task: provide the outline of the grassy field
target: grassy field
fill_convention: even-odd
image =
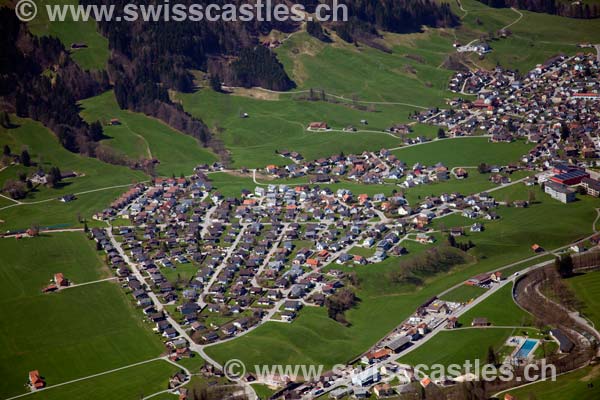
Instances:
[[[143,173],[124,167],[107,164],[96,159],[82,156],[70,152],[61,146],[54,134],[42,125],[29,119],[20,119],[12,116],[11,121],[19,127],[12,129],[6,129],[0,126],[0,146],[9,145],[13,154],[20,154],[22,149],[27,149],[30,154],[33,165],[27,169],[21,165],[11,166],[0,172],[0,186],[8,179],[17,179],[19,173],[33,174],[40,166],[47,169],[52,166],[58,166],[62,172],[73,171],[83,176],[65,179],[57,189],[51,189],[41,187],[31,193],[25,201],[35,201],[59,197],[64,194],[81,192],[118,185],[124,185],[147,179]]]
[[[49,400],[76,399],[103,400],[108,398],[123,399],[137,399],[167,389],[169,377],[178,371],[176,366],[161,360],[151,362],[111,373],[43,391],[32,395],[31,399]],[[170,398],[177,399],[172,394]]]
[[[221,138],[232,153],[233,165],[237,167],[263,167],[271,163],[284,164],[291,162],[278,156],[274,151],[286,149],[299,152],[308,160],[337,154],[341,151],[348,153],[360,153],[366,150],[378,150],[382,148],[390,148],[401,144],[399,139],[382,132],[394,123],[407,121],[409,112],[413,108],[401,106],[377,106],[374,112],[357,110],[343,105],[329,103],[294,100],[288,97],[275,101],[253,99],[246,97],[216,93],[206,88],[195,93],[178,95],[187,111],[205,121],[212,130]],[[374,132],[307,132],[306,127],[312,121],[326,121],[332,129],[341,130],[351,124],[360,129],[370,130]],[[360,119],[367,119],[370,124],[364,128],[360,126]],[[248,113],[249,118],[240,118],[240,113]],[[435,132],[433,127],[422,128]]]
[[[508,336],[514,331],[511,329],[463,329],[465,330],[447,331],[443,331],[439,333],[425,344],[404,356],[399,359],[400,362],[415,365],[422,363],[427,365],[440,364],[447,366],[451,364],[456,364],[463,365],[466,360],[473,362],[478,359],[485,363],[487,351],[489,346],[499,349],[503,344]]]
[[[455,33],[459,42],[466,43],[479,38],[482,33],[495,32],[506,26],[516,22],[508,28],[512,34],[506,39],[493,40],[489,43],[493,51],[485,56],[485,60],[479,60],[475,55],[470,58],[478,65],[486,67],[494,67],[498,62],[505,67],[526,71],[530,70],[537,64],[561,52],[568,54],[574,54],[581,50],[576,47],[577,43],[584,42],[596,43],[600,35],[600,28],[595,20],[586,20],[560,17],[541,13],[522,11],[523,17],[517,22],[519,14],[507,8],[501,9],[490,8],[475,0],[461,0],[462,5],[468,12],[462,21],[462,25]],[[460,16],[465,15],[454,2],[450,2],[455,13]]]
[[[320,88],[337,95],[350,99],[355,96],[362,100],[412,103],[426,107],[440,105],[443,98],[451,96],[446,89],[450,71],[438,68],[452,47],[452,36],[439,31],[431,31],[426,33],[409,35],[386,34],[384,41],[392,51],[388,53],[365,46],[354,46],[337,39],[334,45],[326,45],[305,33],[298,34],[283,44],[277,51],[278,56],[291,76],[301,89]]]
[[[565,281],[583,305],[579,311],[586,317],[591,320],[596,327],[600,327],[600,296],[598,295],[600,292],[600,272],[589,272],[571,278]]]
[[[81,227],[78,217],[86,218],[91,224],[90,218],[95,213],[101,211],[122,194],[128,188],[122,187],[118,188],[78,195],[77,200],[69,203],[63,203],[57,200],[51,200],[40,203],[15,205],[9,204],[11,208],[0,209],[0,229],[4,232],[10,230],[21,230],[26,229],[34,225],[38,225],[42,227],[62,228],[67,227]]]
[[[41,290],[57,272],[61,272],[75,283],[88,282],[106,277],[109,273],[89,241],[81,233],[63,233],[31,239],[0,239],[0,253],[2,257],[1,279],[7,284],[0,297],[0,313],[3,317],[0,326],[0,369],[4,378],[0,383],[0,396],[4,397],[23,393],[28,371],[36,369],[45,377],[48,385],[52,385],[131,364],[158,356],[162,349],[161,341],[144,326],[140,316],[115,282],[105,282],[74,288],[51,294],[42,294]]]
[[[478,297],[487,290],[477,286],[462,285],[460,286],[441,297],[444,301],[461,302],[467,302]]]
[[[477,167],[480,163],[484,162],[490,165],[505,165],[512,162],[516,162],[521,156],[530,150],[531,146],[522,141],[510,143],[490,143],[488,138],[472,137],[461,138],[442,140],[426,144],[399,149],[392,152],[400,159],[405,162],[410,166],[418,162],[427,165],[432,165],[438,162],[442,162],[448,167],[466,166],[473,167]],[[477,170],[471,170],[471,174],[477,174]]]
[[[101,95],[80,102],[83,108],[82,114],[85,119],[91,122],[97,120],[103,122],[105,135],[111,138],[103,142],[135,159],[142,158],[157,158],[160,162],[156,169],[158,174],[162,175],[181,174],[189,175],[197,164],[214,162],[218,158],[209,150],[201,146],[197,140],[190,136],[177,131],[156,119],[141,114],[119,109],[112,90]],[[121,125],[108,127],[106,123],[112,118],[119,118]]]
[[[509,283],[487,298],[479,304],[464,314],[458,319],[462,326],[469,326],[474,318],[479,317],[483,317],[487,318],[491,325],[500,326],[526,326],[531,322],[532,316],[523,310],[516,304],[512,298],[512,284]]]
[[[71,57],[83,68],[89,70],[100,70],[105,69],[109,57],[108,40],[97,31],[96,22],[91,19],[86,22],[80,21],[76,22],[69,16],[66,21],[56,22],[50,22],[46,13],[46,5],[57,5],[78,4],[78,2],[73,0],[35,0],[38,7],[38,13],[36,18],[27,24],[33,34],[40,36],[51,36],[56,37],[61,40],[68,51],[73,43],[83,43],[87,45],[86,48],[71,50]]]
[[[567,399],[590,400],[597,399],[600,395],[600,366],[597,365],[592,367],[588,367],[574,371],[564,375],[558,376],[555,382],[549,381],[540,382],[517,389],[506,391],[518,399],[534,398],[548,400],[560,400]]]

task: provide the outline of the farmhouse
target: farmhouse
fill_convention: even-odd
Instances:
[[[309,125],[308,129],[311,130],[321,131],[329,129],[329,127],[326,122],[311,122]]]
[[[44,388],[46,384],[44,380],[40,375],[38,370],[34,370],[29,372],[29,383],[33,391],[34,390]]]
[[[481,317],[478,317],[474,318],[471,324],[471,326],[476,327],[484,327],[489,326],[489,322],[487,318]]]
[[[69,285],[69,281],[66,279],[62,273],[56,273],[54,276],[54,282],[57,286],[58,287],[62,287],[67,286]]]

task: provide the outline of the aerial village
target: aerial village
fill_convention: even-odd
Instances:
[[[409,252],[407,243],[429,246],[440,231],[431,224],[436,218],[455,213],[474,220],[468,228],[453,228],[444,233],[454,237],[483,232],[487,221],[498,219],[497,208],[510,205],[495,199],[491,191],[473,194],[445,193],[409,202],[403,192],[413,187],[450,179],[469,179],[469,172],[463,168],[450,169],[442,164],[409,166],[386,149],[354,155],[340,154],[308,162],[297,152],[279,151],[279,155],[291,161],[287,166],[268,165],[260,174],[280,179],[310,177],[310,184],[256,183],[256,187],[242,190],[239,197],[225,197],[214,188],[209,174],[226,170],[219,164],[198,166],[188,177],[158,178],[133,186],[93,218],[109,223],[106,228],[93,227],[90,233],[124,287],[156,333],[163,337],[171,358],[191,357],[196,350],[243,336],[265,322],[293,323],[305,307],[325,307],[328,297],[352,283],[354,268],[370,268],[389,257],[401,257]],[[600,196],[598,174],[590,169],[598,156],[597,126],[600,109],[600,84],[595,80],[600,64],[594,56],[555,57],[517,82],[515,73],[498,68],[492,73],[457,73],[449,86],[452,91],[478,94],[476,100],[453,99],[448,110],[432,109],[413,115],[415,120],[445,127],[447,136],[484,135],[494,142],[528,141],[535,146],[514,165],[488,165],[485,171],[499,187],[510,184],[541,185],[547,195],[565,204],[576,200],[578,196]],[[406,348],[418,345],[420,339],[440,330],[457,328],[457,318],[473,304],[446,302],[436,297],[429,299],[357,360],[360,369],[349,368],[343,375],[325,374],[319,382],[307,382],[294,389],[299,395],[314,396],[327,392],[334,399],[351,394],[360,399],[371,393],[381,398],[395,393],[389,382],[419,380],[423,386],[450,384],[416,376],[410,367],[395,362]],[[398,187],[391,195],[355,193],[341,187],[345,181],[379,185],[385,181]],[[471,277],[464,284],[485,288],[490,294],[502,287],[508,277],[496,272]],[[509,362],[526,362],[533,346],[519,338],[512,338],[515,348]],[[70,284],[59,271],[43,292],[54,292]],[[569,339],[558,330],[552,333],[564,353],[570,350]],[[30,372],[31,386],[43,388],[44,382],[37,371]],[[528,177],[512,183],[509,175],[516,171],[530,171]],[[400,135],[411,130],[409,125],[392,127],[389,131]],[[490,324],[483,316],[470,322],[476,327]],[[327,131],[327,123],[312,123],[310,129]],[[533,254],[541,250],[540,244],[530,243]],[[371,249],[366,257],[354,249]],[[528,207],[527,200],[509,206]],[[328,186],[339,182],[334,190]]]

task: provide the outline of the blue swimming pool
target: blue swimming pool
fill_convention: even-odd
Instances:
[[[518,351],[515,356],[517,358],[527,358],[537,343],[537,340],[527,339],[525,341]]]

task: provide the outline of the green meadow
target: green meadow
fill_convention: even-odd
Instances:
[[[67,178],[55,189],[40,187],[30,193],[25,202],[57,198],[65,194],[82,192],[119,185],[126,185],[147,179],[146,175],[139,171],[134,171],[126,167],[111,165],[92,158],[69,152],[59,142],[55,135],[41,124],[28,119],[21,119],[13,116],[10,121],[19,126],[13,129],[0,128],[0,146],[9,145],[12,153],[19,155],[23,149],[28,149],[33,165],[27,168],[20,165],[12,165],[0,172],[0,186],[8,179],[17,179],[20,173],[34,174],[40,166],[47,170],[53,166],[59,167],[62,173],[72,171],[82,176],[71,178]]]
[[[531,149],[532,146],[522,141],[518,141],[511,143],[491,143],[488,138],[476,137],[465,137],[452,139],[438,140],[433,142],[420,145],[407,147],[395,150],[392,153],[410,166],[418,162],[425,165],[432,165],[438,162],[442,162],[448,167],[477,167],[480,163],[484,162],[490,165],[497,165],[501,166],[518,160]],[[477,169],[469,171],[472,175],[477,174]]]
[[[36,238],[18,240],[10,238],[0,240],[0,253],[2,257],[0,276],[7,285],[0,296],[0,313],[3,317],[0,326],[0,370],[4,378],[0,383],[0,396],[7,397],[23,393],[29,370],[39,370],[49,386],[157,357],[163,350],[162,342],[143,324],[141,313],[135,310],[131,301],[117,284],[111,281],[66,289],[56,293],[42,294],[41,289],[49,283],[55,273],[61,272],[75,284],[94,281],[111,275],[90,242],[82,233],[61,233],[50,236],[46,234]]]
[[[463,326],[469,326],[474,318],[481,317],[487,318],[491,325],[500,326],[524,326],[529,325],[532,321],[532,316],[517,305],[512,297],[512,283],[509,283],[464,314],[459,319],[459,323]]]
[[[177,367],[163,360],[158,360],[103,375],[61,386],[33,394],[30,398],[49,400],[76,399],[103,400],[108,398],[129,399],[141,398],[167,389],[169,378],[178,371]],[[174,395],[169,395],[171,399],[176,399]]]
[[[497,350],[503,345],[505,341],[514,331],[513,329],[502,329],[491,328],[487,329],[464,329],[452,331],[444,331],[440,332],[423,345],[399,359],[400,362],[412,365],[424,364],[428,365],[441,364],[447,366],[452,364],[463,365],[467,360],[473,362],[480,359],[481,365],[485,364],[486,356],[489,346]]]
[[[583,42],[597,43],[600,33],[600,27],[596,20],[587,20],[572,18],[568,18],[520,10],[523,17],[517,22],[519,14],[508,8],[501,9],[491,8],[475,0],[461,0],[462,5],[468,12],[462,20],[462,24],[455,32],[458,41],[464,44],[479,38],[484,34],[491,32],[496,32],[512,23],[508,30],[512,33],[508,38],[492,40],[489,43],[493,50],[481,61],[476,54],[470,57],[475,66],[493,67],[498,63],[505,67],[516,69],[522,72],[530,70],[538,64],[559,53],[574,54],[580,51],[576,45]],[[455,13],[460,16],[465,15],[454,2],[450,2]]]
[[[426,33],[407,35],[386,34],[383,41],[391,52],[384,52],[365,45],[354,46],[337,39],[333,45],[327,45],[304,33],[296,34],[277,49],[277,54],[287,71],[300,89],[318,88],[347,99],[357,98],[364,101],[379,102],[401,102],[426,107],[441,105],[443,99],[452,95],[447,90],[447,80],[453,72],[439,68],[446,55],[452,48],[452,36],[440,31],[431,31]]]
[[[98,120],[102,122],[104,127],[104,134],[110,138],[101,142],[134,159],[145,158],[157,158],[160,162],[156,169],[157,174],[167,176],[184,174],[188,176],[196,165],[203,163],[211,163],[217,160],[216,156],[192,137],[177,131],[158,120],[142,114],[120,109],[111,90],[98,96],[81,101],[83,118],[90,122]],[[109,127],[108,123],[112,118],[117,118],[122,124]]]
[[[501,393],[508,393],[519,399],[535,398],[547,400],[562,400],[566,398],[574,399],[587,400],[597,399],[600,395],[600,366],[596,365],[594,366],[582,368],[557,377],[555,381],[544,381],[507,391]]]
[[[341,153],[360,153],[366,150],[377,150],[401,145],[401,140],[382,131],[395,123],[407,121],[411,108],[402,106],[377,106],[377,111],[362,111],[343,105],[324,102],[296,100],[285,98],[278,100],[260,100],[236,95],[215,93],[206,88],[192,94],[178,94],[185,109],[193,115],[201,118],[223,141],[232,154],[234,167],[263,167],[271,163],[280,165],[291,162],[275,154],[276,150],[297,151],[309,160]],[[312,121],[326,121],[332,129],[336,129],[341,131],[311,132],[305,130]],[[360,132],[340,132],[349,125],[354,125]],[[369,123],[366,127],[360,124],[361,119],[366,119]],[[240,118],[241,113],[248,113],[248,118]],[[426,128],[436,132],[431,126]]]
[[[583,274],[577,275],[565,281],[574,293],[581,304],[581,308],[579,310],[583,316],[591,320],[595,327],[600,327],[600,296],[598,295],[600,292],[600,272],[595,271]]]

